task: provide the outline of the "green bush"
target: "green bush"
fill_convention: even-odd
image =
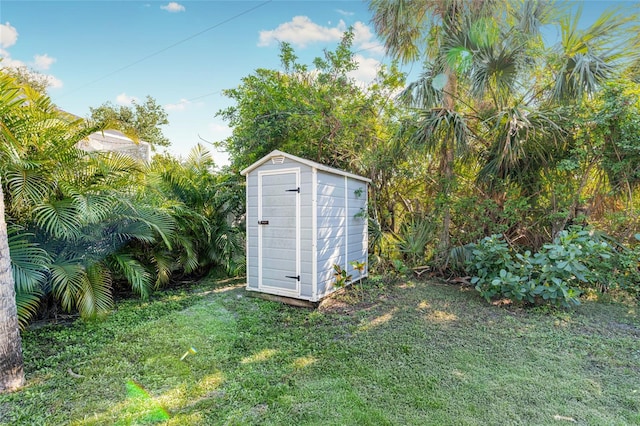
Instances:
[[[562,230],[553,242],[545,245],[533,255],[528,251],[519,254],[509,246],[502,235],[498,234],[486,237],[472,246],[472,257],[467,266],[467,271],[472,277],[471,282],[484,298],[488,300],[498,297],[506,297],[518,302],[533,303],[544,303],[567,307],[579,304],[579,297],[584,289],[593,288],[603,291],[614,286],[636,295],[639,293],[638,251],[625,248],[620,251],[615,250],[612,244],[590,231],[577,227],[573,227],[568,230]]]

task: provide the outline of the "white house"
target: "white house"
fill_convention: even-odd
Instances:
[[[93,133],[87,138],[78,143],[78,148],[90,152],[98,151],[105,152],[117,152],[125,154],[142,161],[147,162],[151,161],[151,147],[149,143],[143,141],[135,142],[119,131],[111,130],[104,130],[106,131]]]

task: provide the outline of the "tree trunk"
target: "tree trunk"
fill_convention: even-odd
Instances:
[[[445,200],[443,215],[443,225],[440,238],[438,250],[442,266],[446,267],[446,261],[450,247],[450,239],[451,217],[450,201],[451,189],[454,177],[453,169],[454,165],[456,144],[455,136],[452,135],[450,139],[444,141],[441,156],[440,174],[443,181],[443,185],[442,189]],[[447,67],[445,71],[447,78],[447,82],[443,90],[444,91],[443,104],[444,108],[450,111],[454,111],[456,107],[457,83],[457,77],[454,71]]]
[[[24,384],[23,362],[20,335],[15,298],[15,291],[9,252],[7,230],[4,213],[4,202],[2,188],[0,181],[0,393],[17,389]]]

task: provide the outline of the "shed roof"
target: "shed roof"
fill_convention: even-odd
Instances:
[[[290,160],[304,164],[310,167],[330,173],[348,177],[370,183],[371,179],[357,175],[338,169],[334,168],[309,160],[298,157],[278,150],[274,150],[239,173],[244,176],[271,159],[277,157],[284,157]]]

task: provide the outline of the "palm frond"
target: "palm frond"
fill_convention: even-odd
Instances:
[[[140,222],[145,224],[156,232],[163,241],[167,248],[171,249],[171,239],[176,229],[176,223],[172,216],[165,211],[157,207],[153,207],[142,205],[137,205],[127,200],[121,200],[122,204],[127,208],[121,214],[122,218],[131,220],[135,222]]]
[[[164,250],[156,250],[152,253],[150,261],[155,265],[156,280],[155,285],[156,289],[168,284],[170,281],[173,269],[175,267],[175,263],[172,257],[168,251]]]
[[[43,292],[40,290],[36,290],[29,292],[20,292],[16,291],[16,303],[19,325],[22,330],[26,329],[29,323],[29,321],[37,315],[41,300],[43,296]]]
[[[17,293],[32,293],[39,290],[45,283],[47,279],[48,265],[51,260],[47,252],[36,244],[29,241],[29,238],[32,234],[21,232],[17,226],[8,226],[8,239],[13,275]]]
[[[113,215],[116,206],[118,202],[115,196],[108,194],[102,194],[80,193],[74,192],[69,194],[73,200],[75,208],[86,223],[95,224],[103,221]]]
[[[624,13],[619,9],[609,9],[603,13],[591,26],[583,30],[579,29],[580,10],[572,18],[568,16],[560,21],[561,41],[559,48],[559,55],[562,59],[557,73],[553,96],[557,100],[573,99],[592,94],[604,83],[610,80],[623,63],[631,63],[639,57],[638,44],[629,34],[637,33],[637,14]]]
[[[441,148],[442,144],[446,144],[451,143],[457,153],[462,154],[467,150],[471,134],[464,116],[459,112],[442,108],[432,108],[434,109],[420,111],[420,116],[416,131],[412,136],[413,143],[419,146],[423,146],[428,150],[433,152]]]
[[[408,84],[406,88],[401,92],[398,98],[401,102],[410,107],[426,109],[438,106],[442,104],[442,99],[443,95],[442,90],[443,84],[437,80],[442,79],[443,74],[437,72],[431,64],[425,64],[423,71],[417,80]]]
[[[11,164],[5,173],[5,179],[7,186],[7,195],[10,201],[10,209],[18,211],[29,208],[47,199],[51,190],[50,184],[39,168],[39,164],[34,162],[22,161],[18,164]]]
[[[147,299],[149,296],[153,286],[151,276],[149,273],[140,262],[133,258],[133,256],[127,253],[115,253],[109,257],[108,261],[112,269],[122,274],[129,284],[134,292],[140,295],[141,299]]]
[[[77,303],[78,310],[82,317],[91,318],[105,314],[111,309],[113,302],[111,291],[111,276],[107,268],[101,263],[97,262],[92,264],[87,267],[83,286],[80,291]]]
[[[499,111],[484,123],[487,128],[487,139],[491,141],[491,145],[488,150],[485,164],[478,174],[478,180],[489,183],[496,179],[518,178],[520,176],[528,176],[526,171],[551,162],[554,149],[562,138],[563,132],[556,112],[531,108],[521,105],[517,105]]]
[[[173,238],[176,248],[180,248],[178,260],[180,264],[186,273],[191,273],[198,269],[200,263],[197,251],[196,251],[194,242],[195,238],[192,236],[180,233],[176,233]]]
[[[72,240],[78,238],[79,234],[79,227],[81,224],[81,218],[74,202],[70,199],[61,199],[63,200],[52,201],[40,204],[34,208],[33,213],[36,223],[47,232],[51,235],[57,238],[63,238]]]
[[[392,56],[397,57],[406,62],[417,60],[420,53],[420,45],[428,30],[423,23],[428,10],[428,2],[419,2],[407,0],[372,0],[369,7],[373,14],[373,23],[376,31],[384,41],[385,46]]]
[[[85,269],[80,259],[73,259],[57,258],[50,266],[50,285],[52,293],[66,311],[70,311],[74,308],[83,288],[87,281]]]

